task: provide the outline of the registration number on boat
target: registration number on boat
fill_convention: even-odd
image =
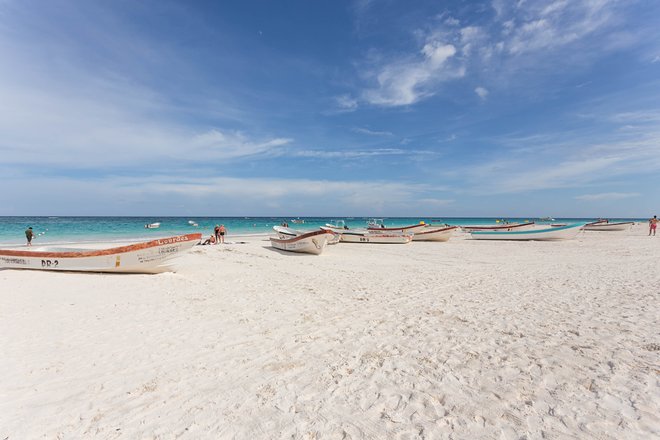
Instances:
[[[59,264],[58,260],[41,260],[41,266],[44,267],[57,267]]]

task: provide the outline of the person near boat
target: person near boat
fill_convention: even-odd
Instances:
[[[28,227],[25,231],[25,233],[27,241],[27,246],[31,246],[31,242],[34,236],[33,229],[32,227]]]
[[[215,242],[216,244],[220,242],[220,226],[218,225],[216,225],[214,229]]]
[[[218,243],[223,243],[224,245],[224,237],[226,233],[226,229],[224,225],[220,225],[219,228],[218,233],[219,231],[220,242]],[[217,244],[217,241],[216,242]]]
[[[216,240],[215,235],[212,234],[211,236],[202,243],[200,244],[205,245],[211,245],[216,243]]]
[[[654,237],[656,233],[657,226],[660,221],[657,217],[657,215],[653,215],[655,216],[649,220],[649,236],[653,235]]]

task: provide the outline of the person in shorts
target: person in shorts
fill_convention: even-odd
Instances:
[[[28,227],[25,231],[25,233],[27,241],[27,246],[31,246],[31,242],[34,236],[34,235],[32,227]]]
[[[226,229],[224,225],[220,225],[219,229],[220,243],[223,243],[224,245],[224,238],[226,233]]]
[[[649,220],[649,236],[654,235],[655,237],[657,226],[660,221],[657,217],[657,215],[653,215],[655,216]]]

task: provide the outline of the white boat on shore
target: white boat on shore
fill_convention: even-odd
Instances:
[[[411,242],[414,234],[402,233],[373,233],[367,230],[348,230],[334,231],[328,227],[321,227],[321,229],[331,231],[340,234],[340,242],[347,243],[365,243],[388,244],[406,244]]]
[[[325,230],[320,229],[300,235],[285,238],[275,237],[270,238],[271,244],[274,248],[286,251],[304,253],[309,253],[317,255],[321,254],[327,245],[329,240],[333,237],[333,233]]]
[[[623,231],[631,228],[634,224],[634,222],[617,222],[611,223],[608,221],[597,222],[588,224],[584,226],[584,229],[588,231]]]
[[[384,233],[388,234],[395,233],[406,233],[406,234],[419,232],[426,228],[427,225],[423,222],[418,224],[396,227],[386,227],[382,219],[372,219],[368,221],[367,228],[368,231],[374,233]]]
[[[414,233],[413,237],[413,241],[430,241],[445,242],[449,240],[454,233],[458,228],[457,226],[449,226],[451,227],[433,228],[427,228],[419,232]]]
[[[503,231],[507,232],[512,231],[518,231],[534,229],[536,224],[533,222],[527,222],[525,223],[507,223],[499,225],[469,225],[461,226],[461,229],[465,232],[492,232]]]
[[[559,227],[550,227],[539,229],[528,230],[500,231],[474,231],[470,232],[471,238],[478,240],[537,240],[541,241],[562,240],[574,239],[584,226],[583,222]]]
[[[293,229],[288,227],[275,225],[277,226],[273,226],[273,230],[278,233],[278,238],[290,238],[299,236],[313,231],[302,231]],[[338,244],[340,240],[340,234],[329,231],[333,235],[328,240],[328,245]]]
[[[0,250],[0,268],[47,270],[93,272],[130,273],[158,273],[171,270],[168,264],[172,259],[200,242],[202,234],[197,233],[158,239],[146,242],[111,248],[97,249],[64,248],[53,246],[44,246],[34,247],[29,250],[8,249]]]

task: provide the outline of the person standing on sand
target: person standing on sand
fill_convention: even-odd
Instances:
[[[224,238],[226,231],[226,229],[224,225],[220,225],[219,229],[220,243],[223,243],[224,245]]]
[[[216,244],[218,244],[220,241],[220,226],[218,225],[216,225],[214,229],[215,243]]]
[[[27,240],[27,246],[31,246],[31,242],[34,236],[34,235],[32,227],[28,227],[25,231],[25,233]]]
[[[657,217],[657,215],[653,215],[655,216],[649,220],[649,236],[653,235],[654,236],[655,236],[657,227],[657,225],[660,221]]]

